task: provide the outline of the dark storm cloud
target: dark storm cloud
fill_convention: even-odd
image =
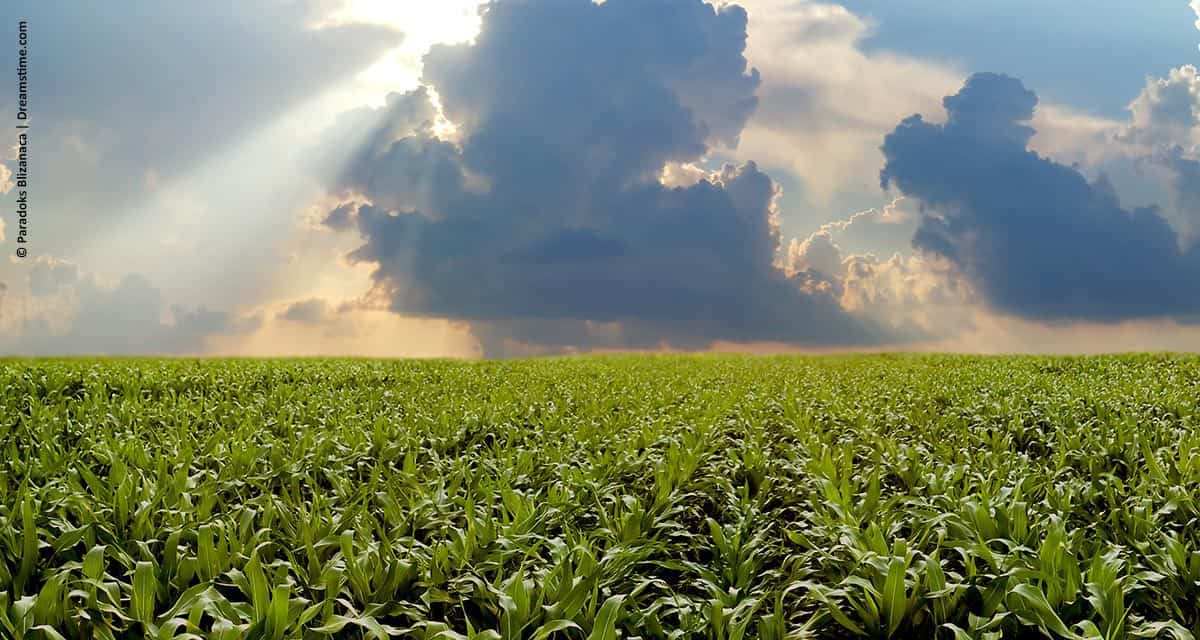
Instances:
[[[718,10],[699,0],[620,0],[599,5],[583,0],[518,0],[491,4],[475,46],[436,46],[425,58],[425,79],[437,89],[449,120],[477,131],[486,128],[494,135],[502,133],[489,124],[499,120],[522,127],[520,133],[552,134],[543,143],[563,147],[578,139],[591,142],[604,133],[614,134],[613,145],[632,152],[621,156],[628,160],[635,156],[646,161],[674,153],[692,154],[702,142],[699,129],[722,141],[734,141],[757,104],[758,72],[748,69],[744,55],[747,14],[735,5]]]
[[[436,46],[425,58],[424,82],[436,90],[447,118],[458,127],[460,145],[440,140],[406,116],[426,95],[398,96],[377,114],[384,137],[367,139],[333,188],[363,194],[372,204],[334,209],[326,221],[333,228],[357,227],[365,242],[350,258],[379,264],[373,281],[395,311],[472,320],[492,344],[508,338],[559,345],[579,334],[580,321],[623,324],[639,345],[667,339],[673,344],[703,346],[713,339],[848,343],[871,339],[870,332],[847,317],[828,294],[807,292],[774,264],[780,238],[772,215],[778,185],[752,163],[726,169],[688,188],[667,188],[658,180],[665,163],[699,161],[712,144],[734,143],[755,106],[758,77],[743,58],[747,15],[739,6],[717,9],[698,0],[542,0],[515,0],[490,4],[474,45]],[[410,135],[390,140],[400,129],[385,123],[402,119]],[[559,331],[545,323],[563,322]]]
[[[1200,275],[1200,254],[1180,251],[1178,235],[1155,208],[1124,209],[1106,180],[1089,183],[1078,170],[1037,155],[1026,147],[1034,129],[1028,126],[1038,99],[1014,78],[987,73],[973,75],[959,93],[944,100],[948,117],[944,126],[926,122],[918,115],[906,119],[886,137],[882,149],[887,161],[881,173],[882,183],[921,201],[924,211],[913,240],[914,248],[949,259],[994,309],[1034,320],[1074,319],[1104,321],[1193,314],[1200,306],[1195,287]]]
[[[354,176],[370,173],[371,165],[395,143],[420,133],[421,140],[430,136],[437,112],[426,89],[422,87],[407,93],[389,93],[382,108],[363,107],[340,113],[336,118],[334,125],[325,131],[313,149],[314,162],[312,168],[316,173],[337,172],[349,183],[345,185],[365,192],[365,185],[353,183]]]

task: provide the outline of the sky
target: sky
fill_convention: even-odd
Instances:
[[[329,355],[478,358],[625,351],[1088,353],[1141,350],[1200,351],[1200,1],[850,0],[283,0],[170,3],[135,0],[105,4],[28,3],[0,8],[0,56],[11,70],[0,84],[0,190],[0,354]],[[18,121],[18,25],[25,21],[28,121]],[[17,180],[22,131],[29,177]]]

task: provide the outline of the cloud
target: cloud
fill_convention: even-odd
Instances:
[[[44,257],[37,259],[28,274],[30,293],[35,297],[43,297],[56,294],[63,288],[74,284],[78,281],[79,271],[76,265],[66,262]]]
[[[794,239],[788,248],[786,262],[790,271],[796,272],[809,271],[815,271],[822,278],[837,278],[842,275],[843,270],[841,250],[834,242],[832,234],[827,230],[823,229],[814,233],[804,240],[800,241]]]
[[[0,353],[45,355],[78,354],[132,355],[139,354],[186,354],[203,352],[208,338],[219,335],[241,335],[255,331],[262,324],[259,316],[244,317],[205,308],[166,304],[161,293],[143,274],[128,274],[114,284],[105,284],[91,274],[83,274],[74,264],[48,258],[41,258],[28,269],[28,289],[15,291],[5,286],[0,308],[0,323],[7,337],[0,339]]]
[[[871,253],[846,256],[840,283],[841,305],[854,315],[873,318],[897,337],[896,343],[957,335],[974,328],[976,297],[970,283],[956,273],[944,260],[924,255],[902,255],[898,253],[883,261]]]
[[[1144,89],[1130,105],[1131,122],[1121,136],[1125,141],[1150,146],[1189,146],[1200,143],[1200,77],[1195,66],[1185,65],[1171,70],[1166,78],[1149,78]]]
[[[864,240],[871,241],[881,234],[900,235],[911,227],[915,217],[908,209],[909,202],[901,196],[884,207],[867,209],[853,213],[849,218],[827,222],[803,240],[792,238],[782,259],[783,269],[789,273],[810,272],[810,277],[836,284],[846,275],[846,263],[855,253],[844,249],[843,244],[862,244]]]
[[[39,101],[34,113],[39,129],[82,121],[111,130],[138,135],[105,139],[107,162],[116,154],[129,161],[141,156],[152,167],[194,161],[206,149],[219,148],[301,101],[307,100],[366,66],[403,39],[397,31],[377,25],[341,24],[315,26],[335,5],[317,0],[247,4],[230,0],[218,0],[200,5],[166,4],[149,0],[64,8],[50,4],[31,5],[23,11],[37,38],[37,55],[31,58],[31,75],[37,79]],[[10,94],[0,98],[0,104],[16,98]],[[41,166],[51,165],[42,150]]]
[[[342,179],[352,181],[355,177],[370,172],[370,164],[386,153],[393,144],[420,132],[422,138],[431,137],[439,114],[425,86],[406,93],[388,93],[383,106],[378,108],[364,106],[337,114],[333,125],[324,131],[312,150],[316,157],[311,168],[316,173],[339,172]],[[363,189],[367,186],[351,182],[345,186]]]
[[[613,143],[628,172],[642,169],[634,158],[661,168],[663,156],[677,153],[692,157],[702,137],[728,143],[734,141],[758,102],[754,93],[760,81],[756,70],[748,69],[744,55],[747,14],[740,6],[728,5],[719,10],[699,0],[615,1],[599,5],[581,0],[537,1],[491,3],[475,45],[435,46],[424,60],[424,79],[436,88],[451,122],[472,131],[489,130],[501,121],[526,128],[515,133],[558,134],[545,144],[564,146],[581,137],[594,144],[602,133],[616,134]],[[601,117],[588,123],[572,108]],[[614,89],[624,94],[608,95]]]
[[[865,209],[852,213],[848,218],[833,220],[820,225],[813,235],[826,235],[835,242],[841,254],[878,253],[886,255],[898,252],[908,252],[911,248],[909,241],[920,214],[914,201],[900,196],[883,206]],[[793,238],[788,246],[788,255],[784,257],[785,269],[792,258],[788,257],[797,253],[804,241]],[[792,264],[793,271],[800,269]],[[815,239],[818,244],[823,241]]]
[[[278,313],[276,317],[281,320],[306,325],[320,325],[326,320],[330,311],[328,303],[324,299],[313,298],[289,304],[286,309]]]
[[[216,355],[269,357],[292,356],[351,356],[377,358],[468,358],[480,356],[479,341],[465,324],[438,319],[405,317],[385,310],[345,309],[338,307],[331,324],[311,325],[285,321],[264,322],[257,331],[234,334],[214,334],[205,339],[205,354]]]
[[[926,256],[947,260],[991,308],[1002,313],[1039,321],[1086,320],[1105,322],[1168,316],[1188,317],[1200,306],[1191,290],[1200,272],[1200,253],[1179,250],[1179,236],[1154,207],[1124,209],[1107,180],[1089,182],[1077,169],[1054,162],[1028,149],[1037,97],[1014,78],[983,72],[970,77],[960,92],[945,99],[946,124],[933,124],[914,114],[886,136],[882,149],[887,161],[880,175],[882,184],[919,201],[924,209],[912,245]]]
[[[323,298],[314,297],[291,303],[275,314],[276,326],[305,329],[322,339],[340,339],[343,343],[348,338],[357,337],[361,330],[355,319],[362,316],[355,311],[367,311],[367,309],[357,309],[353,303],[345,303],[335,307]]]
[[[168,185],[277,122],[281,117],[342,84],[403,40],[398,31],[378,25],[348,24],[317,25],[336,3],[320,0],[250,3],[225,0],[195,4],[132,0],[118,3],[89,3],[71,6],[36,2],[22,8],[36,46],[30,58],[30,76],[36,88],[32,122],[36,135],[37,172],[31,185],[43,215],[39,224],[42,251],[61,253],[82,245],[79,220],[91,220],[103,209],[107,227],[118,224],[147,192],[145,178],[151,172]],[[0,86],[0,113],[15,111],[15,82]],[[231,183],[210,187],[236,191]]]
[[[1200,233],[1200,99],[1200,71],[1192,64],[1171,69],[1166,78],[1148,78],[1144,90],[1129,104],[1130,121],[1113,135],[1114,140],[1122,145],[1123,152],[1134,160],[1136,169],[1156,178],[1158,189],[1166,188],[1168,196],[1164,213],[1180,235],[1181,247],[1192,247]]]
[[[881,259],[871,252],[856,253],[846,250],[842,245],[864,235],[868,236],[888,227],[892,233],[912,232],[917,216],[909,210],[911,202],[901,196],[885,207],[857,212],[846,219],[827,223],[803,240],[792,239],[784,260],[785,271],[806,281],[811,289],[825,291],[836,297],[844,310],[856,317],[885,328],[895,345],[942,336],[956,335],[972,328],[976,298],[970,286],[946,261],[933,256],[892,254],[891,258]]]
[[[762,165],[789,169],[802,179],[805,193],[815,205],[827,205],[839,192],[874,190],[874,173],[883,161],[878,149],[879,137],[905,115],[935,107],[941,97],[960,83],[964,74],[953,66],[886,51],[865,51],[863,41],[871,35],[871,23],[837,4],[800,0],[744,0],[749,12],[748,58],[763,71],[759,108],[745,130],[738,156],[758,159]]]
[[[1049,105],[1039,102],[1031,124],[1036,132],[1030,143],[1029,148],[1060,163],[1083,166],[1088,168],[1111,167],[1114,161],[1119,161],[1128,157],[1127,151],[1114,134],[1124,125],[1121,121],[1079,112],[1060,105]]]
[[[471,323],[470,332],[478,342],[482,356],[492,358],[532,357],[567,353],[569,354],[613,350],[627,351],[634,350],[654,351],[670,348],[670,342],[651,332],[639,332],[637,327],[617,322],[606,323],[583,320],[537,319],[522,318]],[[705,340],[695,344],[676,340],[675,348],[704,348],[709,343]]]
[[[1198,31],[1200,28],[1200,0],[1192,0],[1189,2],[1189,6],[1197,17],[1197,19],[1194,24]]]
[[[1155,206],[1178,234],[1181,248],[1188,249],[1200,235],[1200,172],[1196,164],[1200,140],[1200,76],[1193,65],[1185,65],[1170,70],[1165,78],[1147,78],[1143,89],[1128,105],[1129,119],[1122,121],[1085,115],[1053,106],[1038,105],[1032,124],[1038,130],[1030,145],[1031,149],[1059,162],[1076,166],[1091,176],[1103,176],[1127,205]]]
[[[874,14],[885,13],[884,22],[854,12],[839,4],[809,0],[740,0],[749,12],[748,60],[762,71],[759,106],[743,133],[736,157],[753,158],[770,170],[786,169],[799,177],[802,186],[786,211],[792,223],[821,222],[832,216],[823,212],[835,207],[860,208],[877,199],[877,173],[883,162],[879,141],[902,118],[913,113],[930,113],[939,107],[942,97],[956,90],[968,75],[954,59],[921,57],[880,47],[880,32],[903,27],[889,22],[891,10],[875,4]],[[1066,161],[1094,161],[1113,151],[1109,140],[1115,121],[1080,112],[1063,105],[1043,105],[1036,116],[1038,134],[1031,145],[1041,152]],[[800,211],[790,207],[797,200],[808,207]],[[904,7],[895,13],[912,12]]]
[[[560,344],[549,324],[577,336],[581,327],[621,324],[625,343],[703,346],[714,340],[855,343],[880,339],[872,330],[844,314],[835,299],[778,269],[777,184],[751,161],[710,172],[685,167],[702,161],[714,145],[734,145],[755,107],[759,76],[744,60],[746,12],[734,5],[718,9],[697,0],[544,1],[492,3],[482,18],[482,30],[473,45],[435,46],[425,58],[424,81],[431,91],[396,97],[374,115],[380,122],[330,187],[370,201],[332,209],[325,222],[334,229],[356,228],[364,242],[349,258],[375,265],[373,298],[400,313],[470,320],[492,345],[506,336]],[[432,90],[458,133],[455,143],[413,125],[411,104],[432,100]],[[346,121],[370,120],[361,113]]]

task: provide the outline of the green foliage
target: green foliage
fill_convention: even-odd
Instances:
[[[845,357],[607,357],[498,362],[322,360],[0,360],[0,638],[147,638],[504,640],[953,638],[1190,639],[1200,634],[1200,358],[1148,355],[1077,358],[986,358],[908,355]]]

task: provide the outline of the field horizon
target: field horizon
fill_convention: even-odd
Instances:
[[[1074,351],[1052,352],[1028,352],[1018,351],[1004,352],[912,350],[789,352],[752,352],[733,349],[701,351],[646,351],[624,350],[600,352],[560,353],[492,357],[484,356],[406,356],[384,357],[347,354],[287,355],[255,355],[121,354],[85,353],[65,355],[0,355],[0,363],[41,362],[163,361],[236,362],[343,361],[392,363],[403,362],[439,363],[492,363],[573,360],[638,359],[807,359],[840,359],[869,358],[882,359],[906,358],[995,359],[1058,359],[1073,360],[1093,358],[1200,358],[1200,351],[1178,350],[1128,350],[1081,352]]]

